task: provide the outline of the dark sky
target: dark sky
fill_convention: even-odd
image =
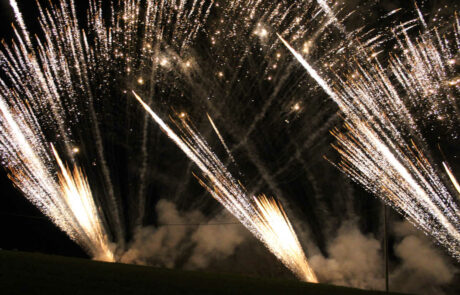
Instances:
[[[2,240],[0,247],[6,249],[13,249],[51,253],[76,256],[85,256],[84,252],[63,233],[58,229],[37,209],[29,202],[12,186],[10,180],[5,176],[7,171],[3,170],[1,176],[1,185],[4,196],[1,200],[0,212],[1,224]],[[305,216],[311,224],[319,243],[324,243],[324,234],[321,228],[321,221],[316,220],[315,215],[310,214],[315,206],[316,200],[305,200],[302,196],[313,192],[310,184],[296,185],[299,180],[307,177],[302,173],[295,172],[295,177],[290,171],[281,184],[286,194],[295,198],[302,204],[299,215],[306,212]],[[1,0],[0,21],[1,32],[0,37],[8,42],[13,36],[11,22],[15,19],[7,0]],[[380,202],[374,198],[364,199],[358,202],[359,211],[372,218],[366,218],[363,227],[367,230],[373,230],[378,224],[379,216],[374,216],[377,209],[373,209]],[[36,19],[37,11],[35,5],[26,4],[22,1],[17,1],[29,29],[31,32],[40,33]],[[260,142],[255,142],[259,153],[266,163],[270,163],[270,158],[275,154],[283,142],[281,138],[271,145],[267,145],[262,136]],[[308,153],[321,152],[321,149],[328,145],[332,137],[314,146]],[[166,149],[172,153],[173,158],[179,157],[182,163],[186,159],[172,144]],[[322,161],[320,169],[326,169],[321,172],[331,177],[331,171],[335,170]],[[201,195],[206,194],[200,187],[193,182],[186,187],[196,190],[195,194]],[[155,183],[155,175],[153,180],[150,193],[161,194]],[[334,106],[328,101],[326,104],[322,103],[318,106],[334,111]],[[244,167],[246,175],[255,174],[254,167],[248,166]],[[84,14],[86,7],[78,0],[77,5],[80,14]],[[339,173],[334,171],[333,175],[340,177],[350,185],[348,180]],[[247,155],[241,154],[242,163]],[[210,206],[215,207],[216,203],[212,201]],[[294,166],[291,170],[302,169]],[[284,140],[289,140],[289,133]],[[268,132],[265,137],[271,136]],[[185,201],[182,207],[187,206]],[[208,196],[204,196],[208,202]],[[156,202],[154,197],[153,206]],[[357,186],[351,185],[359,190]]]
[[[73,242],[61,231],[53,224],[35,207],[30,202],[26,200],[18,190],[12,186],[11,182],[7,177],[6,171],[2,167],[0,175],[0,185],[2,192],[0,211],[1,229],[0,248],[5,249],[14,249],[26,251],[33,251],[81,257],[87,257],[80,247]],[[14,16],[8,0],[2,0],[0,3],[0,38],[9,43],[13,35],[12,23],[14,20]],[[37,11],[35,5],[28,1],[18,1],[20,9],[28,23],[33,27],[37,26],[35,15]]]
[[[381,238],[381,221],[382,209],[381,202],[350,181],[318,155],[333,155],[329,144],[334,141],[326,129],[310,139],[314,142],[302,155],[306,162],[296,161],[287,171],[274,178],[284,194],[285,199],[292,201],[292,211],[309,225],[313,236],[320,249],[324,251],[331,233],[336,231],[350,210],[359,216],[359,228],[365,233],[375,234],[377,238]],[[85,253],[15,189],[6,175],[6,171],[2,169],[0,175],[0,187],[2,191],[0,201],[0,248],[22,250],[81,257],[87,257]],[[153,169],[162,173],[151,173],[150,184],[147,190],[147,207],[149,211],[144,219],[146,224],[155,223],[154,205],[165,195],[177,194],[189,195],[187,200],[178,202],[178,208],[185,209],[190,205],[212,215],[217,211],[218,206],[195,181],[189,170],[184,169],[189,163],[182,154],[157,131],[153,132],[165,146],[157,147],[161,154],[160,159],[154,158],[159,167]],[[313,116],[315,122],[308,131],[317,131],[326,122],[330,121],[332,127],[340,124],[340,118],[332,118],[337,108],[322,93],[312,99],[315,106],[309,110],[307,115],[287,115],[283,120],[290,120],[291,128],[285,131],[272,121],[267,121],[269,128],[258,132],[253,140],[255,144],[244,151],[236,151],[236,157],[245,163],[252,149],[256,150],[267,171],[277,171],[279,163],[272,159],[274,154],[282,158],[291,151],[282,149],[285,142],[293,143],[295,138],[305,135],[301,131],[309,116]],[[368,17],[385,13],[397,7],[410,8],[409,1],[364,1],[345,1],[349,7],[357,7],[358,11],[369,11],[369,7],[375,5]],[[0,39],[11,40],[12,30],[10,24],[14,19],[7,0],[0,0]],[[266,184],[258,185],[257,171],[251,164],[243,164],[239,167],[249,184],[250,188],[260,191],[270,190],[270,186]],[[17,0],[31,31],[38,29],[35,20],[36,9],[26,1]],[[425,1],[424,10],[429,17],[436,8],[456,1],[438,0],[440,1]],[[124,173],[128,173],[135,165],[129,164],[127,158],[116,167],[129,171],[117,174],[118,179],[123,179]],[[130,151],[119,143],[109,154],[114,159],[119,155]],[[168,171],[180,171],[173,176],[164,178]],[[351,25],[359,23],[359,17],[349,20]],[[400,220],[399,216],[391,210],[391,215],[394,220]],[[80,13],[84,13],[85,9],[76,0]],[[327,196],[325,201],[315,197],[320,194]],[[227,129],[230,144],[235,140]],[[299,68],[299,81],[305,77]],[[347,194],[354,196],[351,202],[346,199]],[[164,163],[165,158],[171,158],[173,163]],[[129,184],[119,190],[129,190]],[[304,195],[316,195],[305,199]],[[292,143],[291,150],[297,148]],[[277,140],[271,139],[277,134]],[[170,170],[160,171],[165,167]],[[326,210],[329,215],[322,215]]]
[[[1,234],[0,243],[0,248],[5,249],[14,249],[26,251],[33,251],[81,257],[86,257],[85,253],[61,231],[44,216],[41,212],[22,196],[20,192],[12,186],[11,182],[7,177],[6,171],[2,167],[0,175],[0,185],[2,192],[0,211]],[[15,20],[9,1],[3,0],[0,3],[0,35],[2,40],[10,40],[13,36],[11,23]],[[18,1],[22,12],[27,20],[33,22],[36,10],[32,4],[24,5],[23,1]]]

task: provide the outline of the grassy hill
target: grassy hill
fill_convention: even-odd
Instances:
[[[150,267],[91,261],[91,260],[22,252],[0,251],[0,293],[5,295],[14,294],[25,294],[29,295],[38,294],[86,294],[110,295],[119,294],[218,294],[300,294],[331,295],[337,294],[344,295],[361,295],[386,294],[382,292],[369,291],[319,284],[309,284],[296,281],[258,278],[227,274],[171,270]]]

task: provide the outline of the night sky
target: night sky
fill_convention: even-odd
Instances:
[[[264,109],[264,99],[277,91],[280,100],[275,100],[246,143],[233,151],[239,165],[230,165],[231,172],[239,176],[250,192],[275,195],[278,189],[284,194],[277,197],[283,202],[305,248],[311,243],[317,246],[317,252],[327,257],[328,247],[343,224],[350,224],[367,238],[371,236],[381,243],[383,230],[382,222],[383,210],[382,202],[354,183],[322,157],[337,161],[337,155],[330,145],[335,141],[328,131],[343,124],[336,105],[317,87],[311,87],[311,92],[300,104],[301,112],[292,112],[293,101],[288,99],[313,84],[302,68],[293,61],[289,61],[290,76],[280,89],[275,89],[268,84],[252,82],[262,73],[256,71],[243,78],[248,81],[236,88],[215,87],[209,97],[238,97],[233,100],[227,99],[219,106],[216,122],[229,146],[238,146],[242,134],[258,114],[253,109]],[[221,218],[222,208],[198,183],[191,172],[199,172],[177,148],[153,123],[149,123],[149,154],[147,184],[145,191],[145,214],[142,218],[144,227],[159,226],[189,228],[191,224],[217,220],[224,223],[235,223],[234,219],[226,214]],[[0,249],[47,253],[77,257],[88,257],[85,252],[15,189],[7,176],[7,172],[3,167],[0,171]],[[100,115],[104,137],[105,151],[128,230],[124,236],[127,241],[134,241],[132,212],[138,210],[135,203],[139,163],[137,147],[133,148],[139,137],[135,120],[143,112],[134,104],[110,106],[106,103]],[[234,252],[220,260],[216,258],[205,269],[232,272],[240,272],[272,277],[281,275],[288,278],[293,277],[258,241],[246,232],[243,241],[235,246]],[[412,15],[410,1],[345,1],[347,7],[356,7],[358,13],[347,20],[349,26],[358,28],[363,14],[376,24],[382,26],[377,17],[399,7],[403,7],[403,17]],[[207,107],[195,105],[194,100],[180,97],[175,101],[174,109],[185,110],[194,120],[200,131],[220,155],[226,155],[202,113]],[[74,127],[80,151],[79,159],[97,186],[98,168],[90,164],[94,162],[92,142],[84,141],[91,124],[83,121],[80,127]],[[458,142],[430,137],[430,144],[434,149],[439,143],[455,171],[460,171]],[[0,0],[0,37],[8,43],[13,36],[10,24],[14,17],[7,0]],[[161,200],[170,200],[180,213],[183,224],[167,225],[158,218]],[[39,34],[35,5],[18,0],[20,8],[30,30]],[[192,246],[179,243],[174,268],[185,268],[187,256],[194,251]],[[393,246],[401,242],[402,235],[390,229],[390,257],[395,270],[401,261]],[[424,1],[423,9],[427,19],[431,19],[437,9],[447,4],[454,5],[455,1]],[[208,50],[203,36],[198,36],[196,53],[206,55]],[[443,289],[448,294],[454,294],[458,288],[458,275]],[[441,246],[429,246],[436,248],[447,264],[458,267],[458,262],[444,254]],[[390,226],[404,219],[390,208]],[[199,211],[205,217],[196,220],[187,218],[192,211]],[[86,7],[77,0],[78,14],[84,16]],[[165,115],[168,108],[163,101],[159,106]],[[181,94],[198,93],[184,87]],[[257,56],[248,62],[247,67],[258,62]],[[245,232],[240,225],[235,224],[236,232]],[[166,266],[152,258],[153,265]],[[260,176],[261,166],[268,177]],[[203,62],[211,68],[211,62],[203,58]],[[292,163],[286,168],[285,162]],[[261,263],[269,266],[261,267]]]

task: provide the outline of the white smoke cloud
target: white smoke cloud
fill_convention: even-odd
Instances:
[[[342,225],[338,231],[337,237],[328,245],[328,259],[320,254],[310,258],[311,264],[321,282],[367,289],[382,289],[383,285],[383,278],[381,250],[380,243],[372,236],[363,235],[354,223],[348,222]]]
[[[418,231],[408,222],[399,222],[394,224],[395,234],[402,240],[394,247],[396,256],[401,259],[402,263],[391,275],[391,281],[394,285],[395,290],[402,292],[410,292],[420,294],[444,294],[441,287],[452,282],[456,271],[443,254],[437,249],[435,249],[429,239]]]
[[[202,213],[198,211],[179,212],[173,202],[165,200],[160,200],[156,207],[159,224],[166,224],[158,227],[151,226],[139,229],[134,236],[133,240],[128,249],[122,256],[121,261],[125,263],[132,263],[170,268],[181,267],[192,269],[204,268],[215,260],[223,259],[233,254],[236,248],[244,241],[247,236],[246,230],[240,225],[215,225],[224,221],[235,220],[228,213],[224,213],[208,221]]]
[[[226,226],[219,226],[212,225],[208,226],[201,226],[192,234],[191,238],[192,242],[196,245],[188,262],[186,267],[190,269],[203,268],[207,267],[212,260],[221,260],[233,254],[236,247],[244,241],[246,237],[246,230],[239,226],[230,225]],[[228,219],[228,217],[218,217],[213,219],[210,223],[218,223],[224,219]]]
[[[381,242],[371,235],[363,235],[354,222],[345,222],[338,231],[336,236],[327,247],[328,258],[320,254],[311,257],[310,262],[318,277],[320,282],[366,289],[383,290],[384,286],[384,265]],[[414,228],[407,222],[396,222],[392,227],[397,240],[394,246],[394,252],[400,262],[395,263],[391,261],[390,290],[395,291],[422,294],[443,294],[443,286],[451,283],[454,278],[456,270],[448,260],[440,251],[434,247],[430,240]]]
[[[151,226],[142,228],[136,233],[131,244],[121,258],[121,262],[149,265],[170,268],[201,269],[214,268],[221,263],[225,265],[234,260],[233,255],[238,255],[238,259],[246,261],[245,265],[234,265],[239,271],[251,273],[251,269],[260,275],[272,273],[283,274],[273,265],[275,260],[264,248],[262,253],[256,253],[254,246],[263,249],[261,245],[253,244],[255,240],[242,225],[216,225],[236,220],[225,212],[209,221],[200,211],[179,212],[173,202],[161,199],[156,206],[158,223],[168,225],[156,227]],[[308,232],[299,221],[296,227],[306,236],[299,235],[300,240],[305,241],[310,254],[309,260],[318,277],[320,282],[366,289],[382,290],[384,286],[384,265],[381,242],[372,235],[366,235],[361,232],[355,222],[349,221],[343,223],[327,247],[327,257],[323,256],[308,237]],[[391,263],[390,290],[395,291],[420,294],[443,294],[443,286],[453,281],[456,271],[443,254],[433,246],[430,240],[406,222],[396,222],[391,227],[397,241],[393,246],[394,253],[400,261]],[[266,265],[262,271],[256,267],[260,264],[256,260],[263,260]],[[235,253],[238,248],[242,253]]]

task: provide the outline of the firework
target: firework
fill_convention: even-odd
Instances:
[[[262,179],[256,185],[267,185],[277,195],[282,196],[276,177],[301,158],[302,152],[318,139],[324,120],[331,109],[310,110],[321,115],[298,136],[282,142],[281,168],[274,173],[265,165],[274,158],[271,153],[265,160],[261,155],[267,143],[258,144],[251,141],[257,133],[289,134],[285,128],[309,107],[303,96],[310,86],[307,82],[297,86],[298,75],[289,73],[293,64],[279,49],[276,31],[306,55],[315,57],[315,62],[336,66],[347,49],[375,48],[372,37],[362,48],[355,43],[347,45],[357,32],[347,33],[336,12],[323,1],[246,1],[242,0],[222,2],[189,0],[151,1],[132,0],[106,5],[106,12],[99,1],[90,0],[86,19],[78,19],[74,0],[64,0],[39,8],[40,32],[29,32],[15,0],[10,0],[17,21],[14,40],[0,51],[0,100],[2,113],[1,154],[4,165],[10,169],[13,180],[30,200],[94,257],[110,257],[110,242],[115,242],[118,251],[123,251],[125,239],[142,225],[145,209],[145,198],[149,171],[161,146],[155,128],[148,128],[149,113],[139,111],[130,98],[132,88],[156,103],[203,113],[203,106],[213,116],[223,134],[230,135],[228,146],[213,120],[209,119],[231,160],[236,152],[244,151]],[[400,33],[398,41],[406,50],[400,59],[394,58],[391,67],[400,84],[410,93],[412,104],[420,107],[426,92],[441,97],[446,84],[457,88],[458,78],[444,70],[456,65],[451,53],[447,64],[445,51],[452,45],[433,43],[431,38],[414,45],[406,35]],[[222,169],[219,180],[208,179],[215,197],[223,191],[222,202],[230,206],[234,203],[223,198],[230,192],[243,195],[246,203],[251,205],[251,216],[232,211],[250,225],[250,220],[267,219],[271,212],[281,220],[285,217],[281,207],[270,199],[248,197],[246,191],[233,177],[229,181],[225,166],[215,156],[210,163],[201,158],[199,153],[209,156],[214,155],[199,134],[180,119],[176,122],[189,140],[179,138],[192,153],[196,150],[194,162],[202,161],[205,168],[215,164]],[[369,85],[373,87],[355,88],[371,96],[393,94],[394,90],[384,85],[365,81],[370,75],[362,70],[355,82],[345,85],[349,77],[332,85],[328,79],[320,80],[321,71],[314,76],[342,107],[350,117],[361,117],[341,95],[358,96],[362,93],[345,94],[345,89],[351,93],[357,85]],[[286,218],[284,225],[295,239],[287,239],[298,258],[279,258],[302,278],[314,281],[304,263],[305,258]],[[377,120],[398,120],[397,124],[408,122],[407,134],[417,133],[415,125],[423,123],[395,98],[395,107]],[[253,223],[253,233],[265,232],[263,240],[274,253],[282,247],[276,234],[269,233],[270,222],[265,228]],[[450,104],[435,98],[439,111],[429,113],[449,122],[455,119]],[[53,143],[72,167],[86,167],[89,181],[76,168],[71,172],[50,152],[49,143]],[[407,156],[424,164],[432,160],[415,151]],[[334,25],[345,38],[336,38],[328,31]],[[363,97],[362,106],[372,106],[372,98]],[[299,145],[298,139],[309,133],[315,134]],[[134,172],[118,168],[128,164],[136,168]],[[378,80],[380,73],[377,68],[370,76]],[[437,84],[430,84],[432,73],[436,73]],[[337,115],[331,114],[327,124],[333,124]],[[423,175],[432,173],[431,166],[423,169]],[[81,196],[79,200],[70,199],[69,193]],[[350,77],[361,70],[350,68]],[[434,71],[418,71],[431,65]],[[283,123],[274,128],[273,122],[278,119]],[[215,187],[219,181],[224,182],[227,187]],[[425,145],[414,138],[423,152]],[[453,212],[448,208],[442,207],[441,212]],[[162,179],[172,179],[166,172]],[[285,248],[279,256],[287,255]],[[385,133],[379,129],[377,137]],[[398,148],[390,145],[391,152]],[[86,182],[91,182],[91,192]],[[237,209],[244,205],[235,203]]]
[[[460,195],[460,185],[457,180],[448,164],[445,162],[442,163],[445,170],[448,175],[450,180],[451,180],[452,184]]]
[[[106,261],[115,261],[113,253],[109,246],[108,236],[95,203],[86,177],[81,169],[76,165],[72,171],[63,163],[54,147],[52,146],[53,153],[60,169],[58,176],[60,186],[62,193],[62,197],[67,205],[68,209],[72,212],[74,219],[78,221],[79,226],[87,237],[93,244],[90,251],[95,259]]]
[[[256,197],[249,196],[244,187],[230,173],[225,166],[213,152],[211,148],[186,120],[185,116],[179,116],[179,121],[173,121],[181,131],[182,137],[179,136],[133,91],[135,97],[161,128],[195,164],[199,167],[208,181],[199,181],[211,194],[217,200],[229,211],[249,230],[260,240],[264,243],[270,251],[301,279],[310,282],[317,282],[316,276],[308,264],[307,260],[293,229],[281,205],[277,202],[264,196]]]
[[[0,95],[0,109],[1,119],[0,123],[1,153],[3,163],[10,171],[9,177],[31,202],[35,205],[59,227],[96,259],[107,261],[114,261],[113,253],[103,221],[92,196],[88,182],[80,168],[75,167],[73,173],[64,165],[55,148],[51,146],[52,154],[48,143],[44,140],[40,127],[29,107],[19,100],[9,101],[9,105]]]
[[[164,54],[165,48],[179,52],[185,51],[196,36],[210,11],[213,1],[146,1],[145,6],[139,1],[124,1],[118,5],[111,3],[107,7],[110,14],[104,13],[99,1],[88,1],[87,24],[77,18],[77,9],[73,0],[58,1],[56,5],[42,6],[38,3],[40,33],[29,32],[16,1],[10,0],[16,19],[15,39],[9,44],[2,42],[4,47],[0,53],[0,65],[2,72],[0,83],[0,95],[2,111],[1,154],[4,165],[10,169],[16,184],[35,205],[93,256],[101,256],[92,250],[100,246],[87,244],[104,244],[109,239],[117,243],[119,250],[123,249],[126,233],[120,188],[113,184],[118,178],[125,179],[114,168],[106,146],[113,150],[113,143],[101,133],[111,115],[125,120],[124,128],[140,130],[140,135],[130,136],[127,141],[139,156],[135,160],[140,168],[135,177],[137,186],[135,192],[130,192],[130,225],[134,228],[141,225],[144,212],[145,184],[145,173],[149,163],[147,147],[147,117],[130,120],[130,115],[123,117],[117,115],[123,107],[129,113],[129,106],[124,98],[124,88],[133,83],[147,87],[153,84],[146,77],[151,77],[158,69],[167,65],[168,61]],[[84,166],[98,167],[91,172],[92,195],[79,169],[66,173],[62,170],[57,183],[55,166],[48,142],[63,150],[70,163],[78,162]],[[95,203],[104,208],[103,212],[97,212]],[[83,229],[70,229],[78,225]],[[76,200],[75,195],[79,195],[82,200]],[[106,220],[106,229],[103,224],[102,219]]]
[[[402,26],[393,32],[403,54],[392,56],[387,69],[375,59],[376,55],[359,50],[350,62],[351,66],[344,73],[334,72],[329,75],[321,74],[305,59],[280,37],[286,46],[312,77],[337,104],[346,117],[346,133],[336,129],[332,133],[339,142],[334,146],[341,156],[342,160],[338,165],[345,173],[406,216],[417,226],[435,238],[440,244],[444,245],[455,258],[460,259],[460,229],[458,221],[460,213],[455,200],[429,155],[429,148],[421,131],[434,122],[444,124],[451,132],[450,136],[456,137],[455,128],[458,117],[456,98],[452,91],[451,78],[454,71],[453,63],[460,44],[441,38],[436,30],[426,30],[415,42],[407,35],[408,27]],[[453,40],[458,40],[458,20],[456,26]]]
[[[253,85],[242,85],[228,69],[226,65],[232,65],[232,70],[251,74],[256,82],[281,80],[280,85],[274,84],[271,88],[281,89],[288,79],[277,79],[277,75],[288,65],[271,44],[275,40],[275,30],[300,42],[312,34],[309,45],[317,38],[331,20],[313,0],[294,4],[257,1],[234,1],[224,4],[212,1],[123,1],[117,4],[109,2],[105,11],[98,1],[89,0],[85,19],[76,17],[80,11],[73,0],[61,0],[49,5],[38,5],[40,32],[30,32],[15,0],[10,0],[16,19],[15,39],[9,44],[5,43],[0,55],[1,78],[0,93],[6,104],[12,105],[16,102],[27,107],[17,107],[15,111],[22,116],[32,116],[35,123],[26,140],[45,144],[36,161],[44,158],[51,162],[46,142],[51,142],[65,154],[71,164],[78,162],[89,174],[95,203],[102,208],[101,216],[106,222],[106,232],[119,251],[123,251],[126,237],[142,225],[145,210],[146,176],[155,156],[149,148],[153,146],[161,146],[148,125],[147,113],[140,114],[127,97],[129,89],[135,89],[145,94],[148,99],[161,92],[161,101],[177,105],[207,106],[217,120],[227,115],[222,112],[231,104],[237,106],[233,97],[238,96],[245,102],[245,96],[240,95]],[[279,191],[266,168],[253,151],[258,150],[247,139],[270,108],[279,109],[275,102],[282,102],[277,91],[269,95],[267,102],[235,146],[225,146],[229,156],[240,144],[253,155],[250,159],[275,192]],[[267,62],[264,67],[247,69],[247,63],[255,46],[264,47],[260,54]],[[123,160],[139,168],[129,174],[123,169],[119,169],[120,154],[129,155]],[[223,130],[238,134],[233,127],[223,126]],[[228,103],[213,103],[217,95]],[[210,47],[205,50],[199,48],[197,41]],[[3,158],[8,162],[11,154],[4,151]],[[247,94],[265,97],[265,93],[251,93]],[[118,183],[130,183],[129,190]],[[46,212],[48,204],[40,205]],[[5,151],[10,143],[5,139]],[[220,138],[216,125],[211,123]],[[292,102],[286,107],[291,110]],[[245,112],[238,110],[245,118]]]

